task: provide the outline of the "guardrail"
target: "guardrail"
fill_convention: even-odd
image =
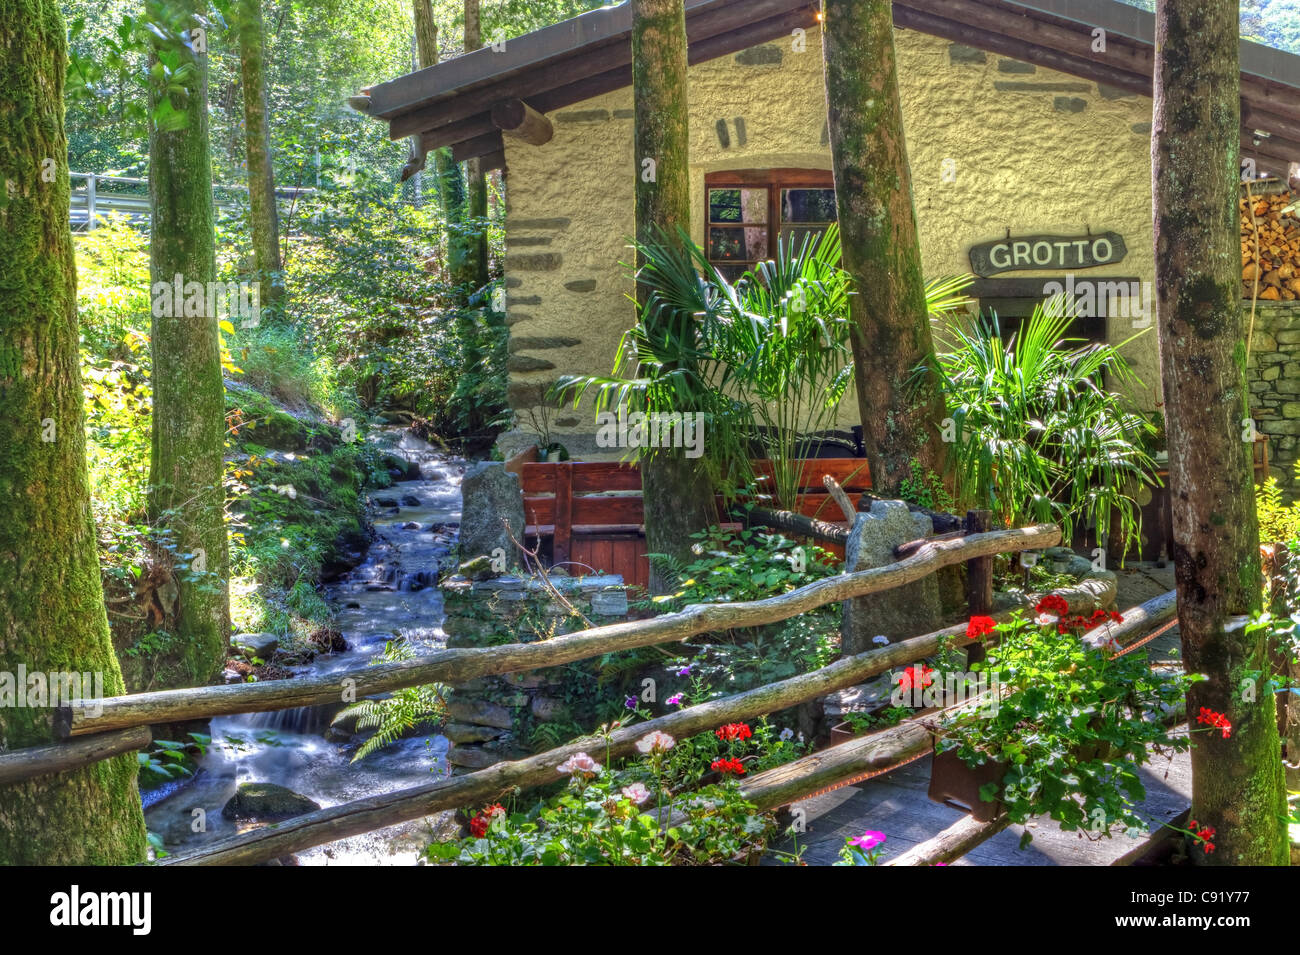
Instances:
[[[94,173],[71,172],[70,222],[74,230],[81,231],[94,230],[98,219],[116,213],[135,223],[148,222],[150,211],[147,178],[141,178],[105,175]],[[240,185],[215,185],[217,207],[228,212],[236,210],[246,201],[233,194],[247,193],[247,187]],[[292,199],[317,192],[315,188],[276,188],[277,198]]]

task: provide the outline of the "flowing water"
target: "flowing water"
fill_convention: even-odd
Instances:
[[[359,741],[331,742],[323,735],[339,705],[220,717],[211,721],[212,743],[192,778],[145,793],[148,830],[161,836],[167,851],[175,853],[236,834],[241,824],[223,817],[220,812],[241,782],[266,782],[282,785],[326,807],[427,782],[446,772],[447,739],[435,734],[400,740],[355,763],[350,762]],[[384,650],[385,642],[401,631],[423,653],[443,645],[443,607],[437,580],[439,562],[454,545],[456,529],[460,519],[460,482],[466,463],[402,431],[392,431],[393,450],[420,465],[422,480],[399,482],[386,490],[370,492],[371,518],[376,534],[364,562],[325,590],[348,650],[318,655],[310,664],[291,668],[301,675],[323,675],[365,664]],[[297,853],[300,864],[412,864],[430,837],[430,820],[420,820]],[[196,809],[202,809],[205,831],[198,831]]]

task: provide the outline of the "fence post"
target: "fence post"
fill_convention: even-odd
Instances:
[[[967,573],[966,590],[969,616],[990,615],[992,611],[994,556],[971,558],[966,563]],[[967,535],[990,531],[992,523],[992,511],[984,509],[966,511],[965,528]],[[967,664],[978,662],[985,658],[985,647],[977,641],[967,647]]]
[[[87,230],[93,230],[95,227],[96,203],[96,175],[93,173],[88,173],[86,178]]]

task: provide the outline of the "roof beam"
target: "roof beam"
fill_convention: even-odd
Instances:
[[[494,125],[506,135],[531,145],[540,146],[550,141],[554,135],[554,128],[550,120],[544,115],[517,98],[511,98],[495,104],[491,110],[491,119]]]

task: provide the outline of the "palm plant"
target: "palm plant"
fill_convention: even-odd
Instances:
[[[705,424],[704,461],[716,486],[728,494],[755,483],[750,451],[756,442],[773,465],[775,495],[787,506],[795,506],[799,478],[797,461],[806,451],[815,433],[831,423],[852,375],[848,316],[849,276],[841,269],[838,230],[833,225],[823,233],[806,235],[798,244],[779,241],[775,258],[759,263],[732,284],[683,231],[672,242],[664,237],[637,248],[642,265],[636,276],[643,302],[638,323],[623,336],[611,376],[569,376],[558,381],[553,396],[578,404],[587,391],[594,391],[596,413],[624,407],[630,412],[701,412]],[[654,448],[641,448],[640,456],[654,454]]]
[[[1145,447],[1156,429],[1148,418],[1126,408],[1124,398],[1102,386],[1103,376],[1115,383],[1140,383],[1119,351],[1125,344],[1090,343],[1064,337],[1073,316],[1065,297],[1059,296],[1039,305],[1020,331],[1004,343],[996,314],[947,329],[951,336],[934,369],[918,369],[918,374],[937,373],[955,431],[958,493],[971,505],[990,508],[1008,526],[1028,520],[1061,522],[1067,541],[1078,523],[1095,525],[1099,542],[1108,536],[1113,514],[1118,515],[1125,544],[1138,538],[1141,514],[1133,495],[1140,485],[1157,486],[1156,465]]]

